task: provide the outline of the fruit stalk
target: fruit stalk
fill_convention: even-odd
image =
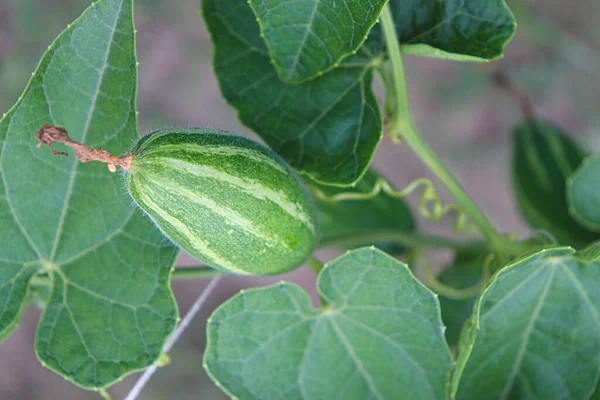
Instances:
[[[35,135],[38,140],[37,148],[43,144],[47,145],[54,155],[59,155],[68,156],[68,153],[56,151],[52,146],[54,142],[60,142],[72,148],[77,158],[82,162],[98,161],[108,164],[108,169],[112,172],[116,172],[118,166],[125,170],[130,170],[133,160],[133,153],[127,153],[121,156],[112,155],[102,148],[98,149],[90,149],[87,145],[75,141],[70,138],[65,128],[58,126],[53,126],[45,123]]]

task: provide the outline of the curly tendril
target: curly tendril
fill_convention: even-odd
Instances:
[[[426,178],[419,178],[415,180],[403,189],[399,191],[394,189],[386,179],[380,177],[376,180],[372,190],[364,193],[358,192],[344,192],[329,196],[324,193],[319,187],[313,184],[309,184],[314,195],[321,200],[332,203],[338,203],[344,201],[369,200],[376,197],[379,193],[383,192],[394,198],[403,198],[411,194],[418,189],[422,187],[423,189],[420,196],[420,212],[423,217],[438,222],[449,213],[454,211],[457,215],[454,228],[456,232],[461,232],[471,227],[467,220],[467,215],[457,203],[443,205],[442,200],[432,181]]]

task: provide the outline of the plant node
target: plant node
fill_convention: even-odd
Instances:
[[[108,168],[111,172],[115,172],[118,166],[126,170],[131,169],[134,156],[133,153],[127,153],[121,156],[116,156],[109,153],[102,148],[98,149],[90,149],[87,145],[72,140],[69,136],[67,132],[63,127],[44,124],[35,135],[38,140],[37,148],[43,144],[47,145],[54,155],[59,155],[68,156],[68,153],[56,151],[51,145],[55,142],[63,143],[73,149],[76,156],[81,162],[99,161],[108,164]]]

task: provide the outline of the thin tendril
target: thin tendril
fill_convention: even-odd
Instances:
[[[330,196],[326,195],[320,188],[313,184],[309,184],[314,195],[318,198],[326,202],[337,203],[344,201],[368,200],[376,197],[379,193],[384,192],[389,196],[395,198],[403,198],[411,194],[418,189],[422,187],[423,189],[420,196],[420,211],[423,217],[438,222],[449,213],[455,211],[457,216],[454,228],[456,232],[461,232],[471,227],[467,220],[467,216],[459,204],[455,203],[444,205],[440,196],[431,180],[424,178],[419,178],[410,183],[407,187],[399,191],[395,190],[384,178],[378,178],[375,182],[373,189],[369,192],[346,192],[340,193]]]
[[[175,331],[166,342],[162,350],[162,354],[167,354],[185,331],[193,319],[201,309],[203,305],[222,277],[223,276],[214,276],[209,282],[205,289],[200,295],[182,320]],[[159,366],[155,363],[147,369],[138,380],[125,399],[126,400],[136,400],[145,386],[156,371]]]

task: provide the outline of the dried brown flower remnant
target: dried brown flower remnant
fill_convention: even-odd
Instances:
[[[115,156],[109,153],[102,148],[98,149],[91,149],[85,144],[74,141],[69,137],[67,132],[63,127],[44,124],[36,134],[38,141],[37,147],[39,148],[42,144],[46,144],[50,149],[54,155],[61,155],[68,156],[67,153],[57,151],[51,146],[55,142],[63,143],[73,149],[76,156],[81,162],[98,161],[103,162],[108,164],[108,168],[111,172],[115,172],[117,165],[126,170],[131,169],[133,158],[133,153],[127,153],[121,156]]]

